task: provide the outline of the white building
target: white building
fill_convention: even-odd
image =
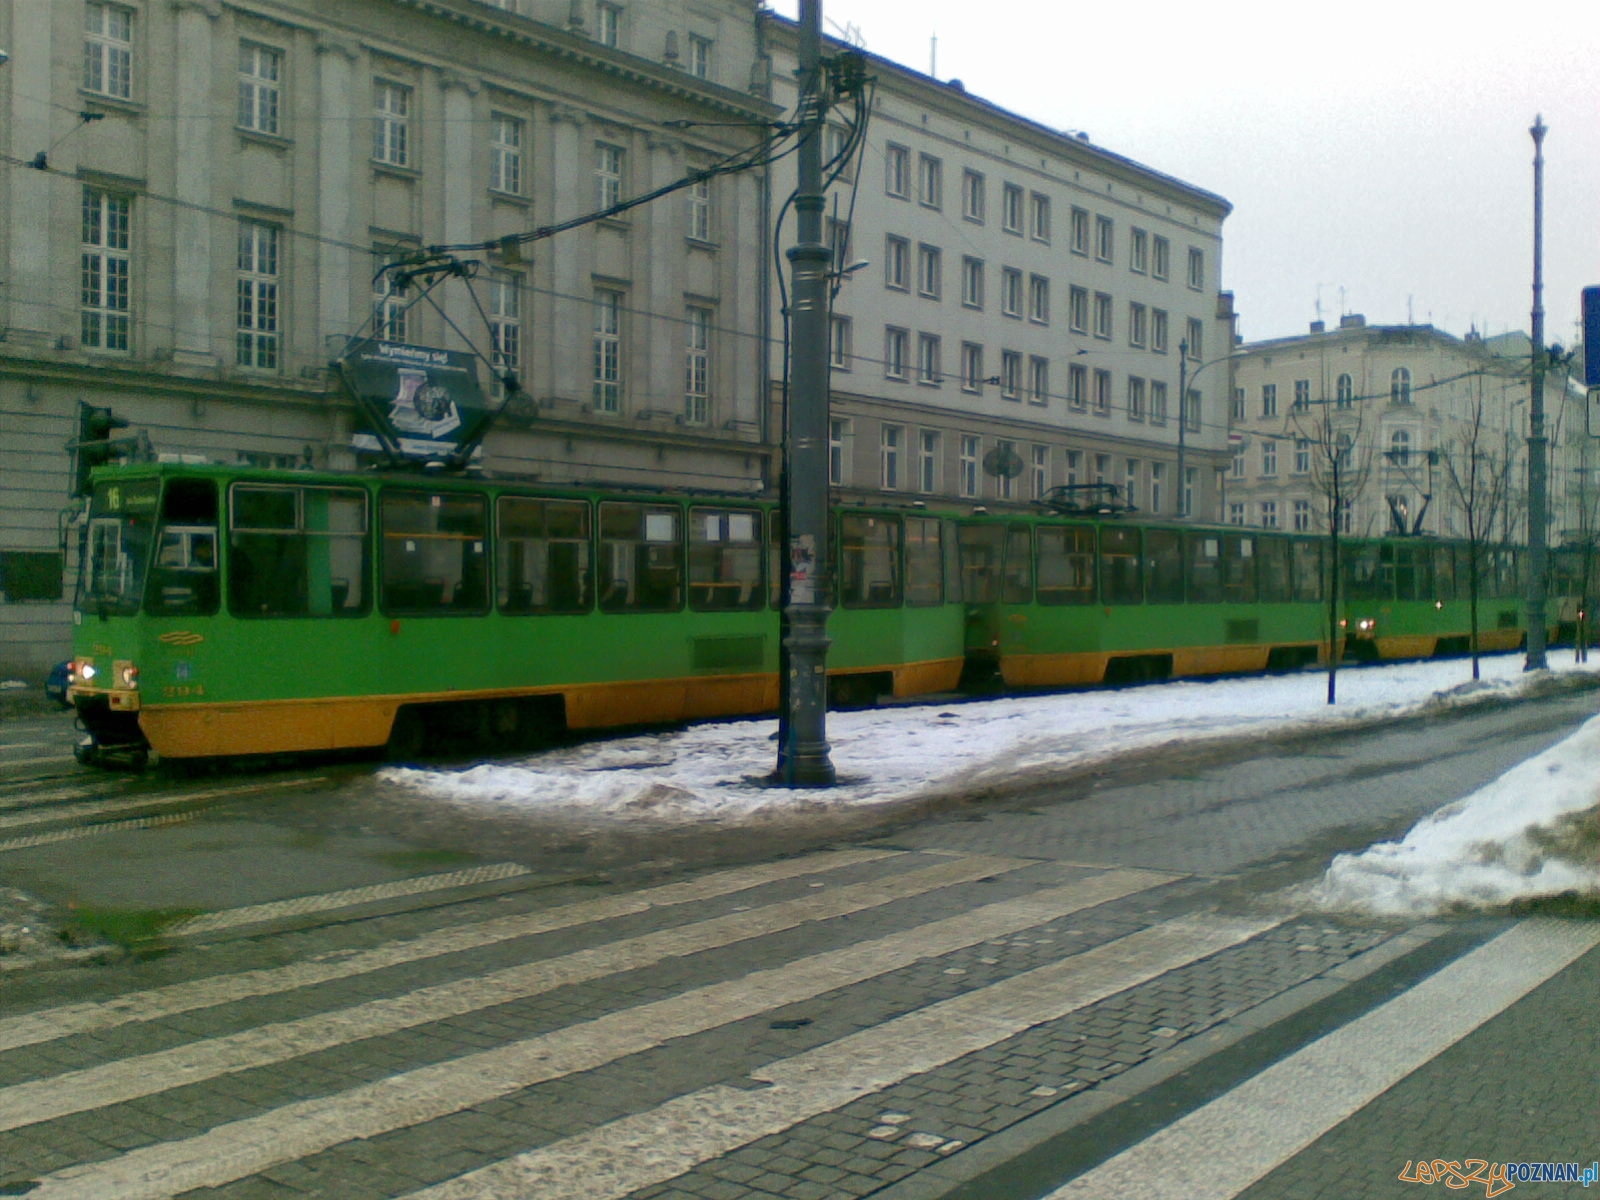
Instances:
[[[826,220],[840,277],[832,309],[832,483],[843,497],[924,496],[1023,506],[1061,485],[1111,483],[1141,511],[1171,515],[1179,511],[1178,462],[1184,460],[1190,513],[1215,518],[1217,467],[1226,459],[1227,364],[1203,370],[1233,346],[1232,295],[1221,290],[1222,224],[1231,209],[1226,200],[1101,148],[1079,133],[1057,131],[906,67],[867,55],[864,68],[876,88],[858,172],[848,172],[831,187]],[[796,26],[769,18],[775,100],[787,111],[795,102]],[[1192,386],[1187,428],[1178,420],[1179,348],[1187,343]],[[849,138],[849,103],[830,113],[829,155]],[[787,160],[774,175],[774,207],[795,187],[794,166]],[[781,244],[794,240],[791,215]]]

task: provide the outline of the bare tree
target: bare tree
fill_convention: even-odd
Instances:
[[[1507,507],[1516,446],[1510,428],[1491,429],[1486,422],[1482,380],[1480,376],[1474,405],[1459,439],[1453,439],[1442,448],[1443,469],[1447,487],[1464,524],[1467,542],[1470,643],[1473,680],[1480,679],[1479,608],[1483,560],[1486,542]]]
[[[1359,496],[1371,477],[1373,448],[1362,435],[1365,408],[1354,397],[1331,402],[1325,398],[1316,404],[1293,410],[1290,417],[1297,436],[1311,444],[1311,480],[1323,503],[1328,550],[1325,579],[1325,595],[1327,603],[1327,704],[1336,703],[1337,673],[1344,645],[1340,619],[1343,572],[1341,561],[1341,539]]]

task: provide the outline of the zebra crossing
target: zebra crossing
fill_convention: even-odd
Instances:
[[[588,895],[576,887],[505,893],[433,912],[430,929],[379,916],[400,932],[371,944],[341,944],[342,926],[321,929],[291,961],[183,978],[110,998],[0,1014],[0,1183],[39,1200],[275,1195],[468,1198],[716,1197],[742,1177],[750,1195],[868,1196],[1108,1078],[1292,984],[1345,963],[1390,936],[1384,931],[1339,931],[1284,911],[1236,917],[1190,910],[1181,874],[1049,860],[868,845],[830,849],[639,889]],[[308,912],[369,900],[365,890],[301,898]],[[247,909],[207,915],[214,929],[251,925]],[[411,891],[448,888],[448,875],[396,885]],[[1036,1055],[1023,1075],[1005,1065],[1009,1054]]]

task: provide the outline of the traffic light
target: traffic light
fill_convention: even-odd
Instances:
[[[71,445],[74,457],[74,496],[83,496],[89,493],[90,473],[93,468],[121,456],[122,446],[112,437],[116,430],[128,428],[128,420],[114,416],[112,408],[92,405],[79,401],[77,437]]]

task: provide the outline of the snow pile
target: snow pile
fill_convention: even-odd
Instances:
[[[1480,791],[1446,806],[1419,822],[1401,841],[1378,844],[1361,853],[1338,855],[1313,893],[1314,902],[1328,909],[1361,911],[1384,916],[1422,917],[1460,906],[1496,906],[1518,899],[1600,890],[1600,859],[1596,855],[1593,820],[1600,801],[1600,718],[1592,719],[1567,740],[1520,764]]]
[[[1430,706],[1470,704],[1494,695],[1513,695],[1549,676],[1525,675],[1520,654],[1484,659],[1484,683],[1461,684],[1469,665],[1463,660],[1408,663],[1340,672],[1338,706],[1325,704],[1325,676],[1318,672],[1073,693],[829,714],[827,731],[838,787],[800,791],[762,786],[775,764],[777,722],[771,719],[703,724],[670,732],[633,736],[460,770],[387,769],[379,779],[429,800],[494,810],[570,816],[591,823],[608,819],[689,824],[914,801],[940,795],[978,795],[1142,749],[1218,738],[1272,734],[1386,719]]]

